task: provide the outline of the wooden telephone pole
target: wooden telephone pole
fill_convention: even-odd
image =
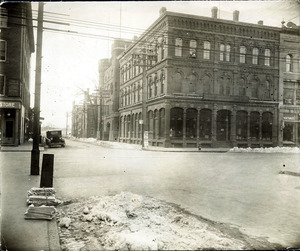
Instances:
[[[40,153],[39,149],[40,137],[40,100],[41,92],[40,94],[41,86],[41,77],[42,55],[42,41],[43,25],[43,21],[44,3],[39,2],[38,7],[38,17],[37,36],[36,57],[36,61],[35,84],[35,89],[34,110],[33,133],[33,147],[31,153],[31,175],[39,175],[39,167]]]

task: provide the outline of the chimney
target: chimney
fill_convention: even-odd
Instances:
[[[160,16],[161,16],[167,11],[166,7],[161,7],[159,11]]]
[[[214,6],[215,7],[212,7],[211,11],[212,15],[212,19],[213,18],[217,19],[218,12],[218,8]]]
[[[263,21],[261,20],[259,20],[258,23],[259,25],[263,25]]]
[[[236,9],[233,13],[233,21],[238,22],[239,20],[239,11],[237,10]]]

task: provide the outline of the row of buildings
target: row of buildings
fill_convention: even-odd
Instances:
[[[153,146],[172,147],[196,147],[200,146],[215,147],[266,147],[280,145],[299,146],[300,125],[300,27],[290,22],[286,24],[282,21],[282,27],[265,26],[261,20],[256,24],[239,22],[239,11],[234,11],[232,20],[218,19],[218,9],[213,6],[211,18],[171,12],[161,7],[159,18],[139,37],[131,41],[115,40],[112,49],[111,58],[99,60],[99,91],[91,96],[87,91],[82,105],[74,105],[72,117],[72,134],[77,137],[96,137],[100,139],[137,144],[146,143]]]
[[[32,20],[32,11],[30,3],[19,2],[15,3],[7,3],[1,4],[0,11],[0,145],[18,145],[24,143],[25,140],[29,138],[29,134],[32,118],[32,114],[30,106],[30,61],[31,55],[34,51],[34,40]]]

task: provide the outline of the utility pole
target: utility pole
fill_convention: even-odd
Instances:
[[[68,117],[69,113],[67,111],[66,113],[66,136],[68,136]]]
[[[38,17],[37,36],[36,57],[36,61],[35,84],[35,89],[34,110],[33,133],[33,147],[31,153],[31,175],[39,175],[39,167],[40,153],[39,149],[40,135],[40,130],[39,126],[40,120],[40,103],[41,77],[42,55],[42,44],[43,22],[44,2],[38,2]]]
[[[149,54],[145,51],[147,50],[143,49],[137,54],[132,55],[135,57],[135,58],[134,62],[135,66],[139,66],[142,67],[142,121],[139,121],[139,124],[141,124],[142,130],[142,139],[141,141],[142,147],[148,147],[148,131],[147,110],[147,98],[148,94],[147,87],[147,72],[148,62],[146,62],[150,59],[151,60],[157,56]],[[144,137],[146,136],[147,138]]]

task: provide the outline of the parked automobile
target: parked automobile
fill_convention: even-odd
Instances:
[[[62,131],[60,130],[51,130],[46,132],[46,145],[49,147],[56,147],[60,146],[61,147],[65,147],[65,141],[62,137]]]

